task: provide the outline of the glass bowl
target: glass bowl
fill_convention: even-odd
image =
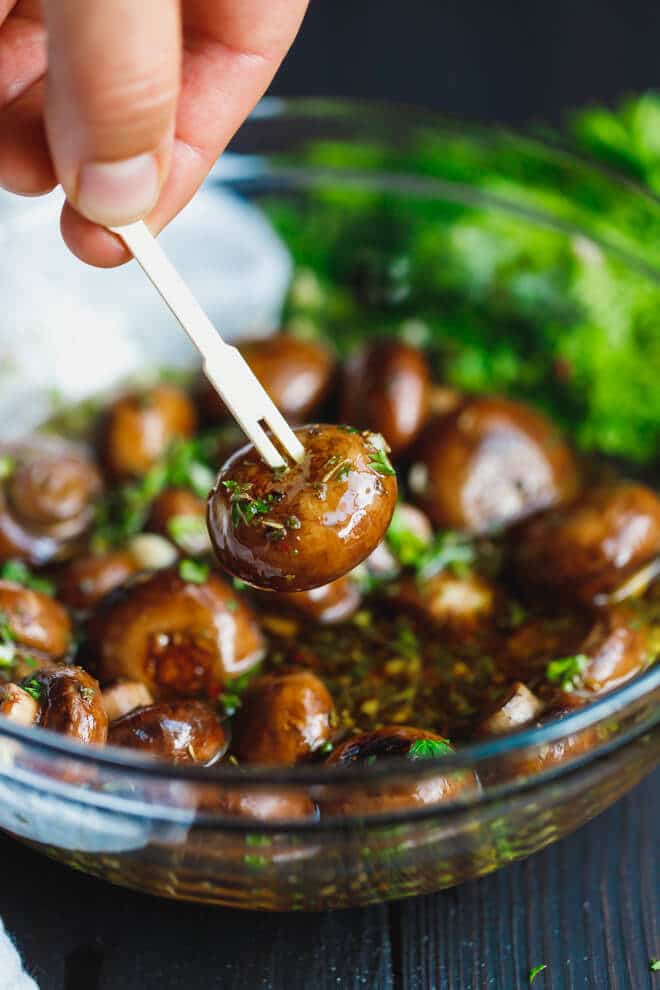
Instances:
[[[573,258],[580,275],[597,265],[601,285],[626,286],[648,299],[660,291],[660,205],[644,192],[559,146],[488,129],[468,128],[414,112],[344,103],[267,101],[248,122],[190,209],[166,233],[167,246],[219,326],[232,335],[272,331],[283,310],[296,333],[315,335],[321,322],[335,323],[339,349],[368,331],[397,327],[412,339],[440,338],[448,377],[460,385],[489,385],[533,397],[572,425],[579,441],[618,456],[626,453],[626,422],[603,423],[589,405],[575,402],[547,366],[530,378],[536,359],[516,364],[522,318],[535,325],[537,306],[555,307],[558,328],[584,319],[557,258]],[[654,668],[559,722],[463,747],[453,756],[356,768],[259,770],[174,768],[124,750],[84,748],[48,731],[0,725],[0,828],[50,856],[118,884],[163,896],[253,909],[320,910],[431,892],[489,872],[551,844],[592,818],[638,783],[657,764],[660,669]],[[0,200],[0,242],[7,242],[0,274],[5,306],[0,337],[4,432],[31,428],[65,400],[78,399],[161,364],[191,367],[195,358],[133,265],[117,272],[95,272],[75,262],[58,242],[55,223],[59,202],[56,196],[36,203]],[[406,301],[405,264],[385,272],[377,264],[355,294],[355,270],[334,272],[338,289],[324,285],[325,236],[313,227],[319,216],[327,226],[327,242],[390,252],[413,224],[423,256],[441,266],[426,268],[424,298]],[[474,772],[481,783],[450,802],[401,809],[389,815],[351,812],[371,792],[418,787],[424,780]],[[496,338],[479,365],[476,346],[455,316],[485,302],[501,320],[515,302],[509,351]],[[655,422],[634,407],[635,458],[650,467]],[[484,290],[496,264],[516,257],[516,298]],[[330,793],[345,811],[334,817],[298,819],[292,810]],[[257,818],[235,811],[247,799],[269,813]],[[292,269],[284,237],[298,266],[292,291],[284,303]],[[434,322],[445,306],[453,325],[443,333]],[[363,224],[375,208],[383,227]],[[539,247],[547,269],[540,270],[531,243]]]

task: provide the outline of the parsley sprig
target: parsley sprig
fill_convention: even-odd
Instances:
[[[0,579],[9,581],[20,584],[27,588],[49,595],[53,595],[55,590],[52,582],[44,578],[33,575],[31,571],[23,561],[11,559],[4,562],[0,568]]]
[[[583,654],[552,660],[546,667],[546,677],[548,681],[559,684],[560,688],[565,691],[569,691],[575,688],[579,683],[590,662],[589,658]]]
[[[453,753],[453,750],[448,740],[422,739],[415,740],[408,752],[407,758],[412,760],[434,758]]]
[[[529,976],[529,984],[532,985],[538,975],[542,972],[547,969],[547,964],[540,964],[530,969]]]
[[[380,476],[395,476],[396,472],[390,460],[386,451],[382,448],[377,448],[368,460],[370,465]]]
[[[35,677],[30,677],[22,680],[19,686],[35,700],[35,701],[40,702],[43,694],[43,684]]]

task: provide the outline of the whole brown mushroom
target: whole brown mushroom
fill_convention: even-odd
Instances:
[[[419,438],[409,476],[409,484],[414,497],[437,526],[480,533],[498,526],[507,526],[540,510],[570,500],[578,490],[579,480],[575,461],[569,448],[559,437],[554,427],[542,414],[523,404],[502,398],[478,397],[467,399],[453,412],[430,420]]]
[[[173,385],[161,384],[145,391],[128,394],[117,399],[107,410],[102,420],[99,441],[101,459],[108,474],[114,479],[141,477],[161,458],[175,439],[190,437],[195,431],[197,424],[196,410],[191,400],[183,390]]]
[[[416,438],[426,419],[429,408],[431,384],[430,371],[424,354],[416,348],[397,340],[381,339],[370,343],[352,357],[346,365],[341,388],[340,403],[340,418],[345,422],[382,434],[396,457],[404,452]]]
[[[107,554],[79,557],[68,563],[58,576],[57,585],[59,599],[72,609],[83,611],[90,609],[107,594],[127,581],[139,568],[133,556],[128,551],[115,551]]]
[[[323,682],[315,675],[307,671],[295,671],[264,675],[253,682],[242,697],[242,703],[233,723],[233,749],[240,763],[259,765],[292,765],[308,758],[325,744],[331,737],[333,706],[332,699]]]
[[[367,782],[359,788],[354,785],[327,785],[318,799],[322,815],[357,815],[395,812],[454,799],[479,789],[477,777],[470,771],[460,770],[448,774],[412,775],[396,780]],[[452,753],[452,746],[435,733],[406,726],[395,725],[353,736],[335,748],[327,761],[328,765],[343,766],[358,764],[370,765],[379,760],[397,757],[419,760],[418,767],[422,771],[425,757]]]
[[[255,375],[286,419],[294,424],[302,424],[319,409],[329,392],[334,374],[334,359],[328,350],[318,343],[301,340],[284,334],[240,344],[239,350]],[[201,401],[204,412],[212,421],[221,422],[229,416],[224,404],[208,381],[203,377],[201,385]]]
[[[225,732],[215,709],[203,701],[185,699],[171,702],[162,702],[134,710],[113,721],[109,728],[108,742],[113,745],[135,749],[175,763],[191,763],[210,765],[220,758],[226,749],[227,741]]]
[[[0,580],[0,612],[7,627],[11,642],[17,653],[34,653],[40,657],[55,659],[64,657],[70,649],[72,633],[71,622],[66,609],[52,597],[7,580]]]
[[[60,665],[54,669],[38,671],[31,680],[40,686],[40,725],[72,738],[82,743],[102,745],[107,741],[108,718],[103,706],[99,684],[89,673],[80,667]]]
[[[214,699],[225,682],[251,669],[261,660],[264,652],[264,641],[252,609],[228,584],[215,574],[193,569],[194,580],[187,580],[185,562],[177,567],[164,569],[123,586],[103,601],[88,622],[88,646],[97,661],[99,675],[104,684],[120,677],[144,682],[156,699],[204,694]]]
[[[9,466],[7,475],[0,485],[0,560],[19,559],[34,565],[40,565],[56,559],[71,557],[80,539],[92,524],[95,503],[102,489],[99,472],[82,448],[57,439],[35,438],[24,442],[2,447],[3,458]]]
[[[35,724],[39,717],[39,703],[32,693],[15,683],[0,684],[0,716],[8,718],[16,724],[28,727]]]
[[[587,603],[598,600],[621,585],[629,576],[646,562],[660,553],[660,499],[649,487],[629,480],[589,488],[574,504],[544,514],[530,521],[517,533],[514,553],[516,569],[523,586],[551,591],[570,600],[577,598]]]
[[[233,575],[259,588],[281,591],[302,591],[330,583],[348,572],[369,555],[384,536],[396,504],[396,477],[387,456],[381,436],[338,426],[308,426],[295,431],[306,449],[303,461],[282,473],[274,472],[258,457],[252,445],[244,448],[227,461],[209,498],[208,513],[209,530],[219,562]]]

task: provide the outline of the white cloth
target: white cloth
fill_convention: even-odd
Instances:
[[[13,944],[7,935],[1,920],[0,921],[0,990],[38,990],[38,985],[24,970],[19,956]]]

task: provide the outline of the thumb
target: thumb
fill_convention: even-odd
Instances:
[[[178,0],[42,0],[49,44],[46,113],[47,134],[56,173],[72,206],[89,219],[107,226],[128,223],[146,215],[156,203],[169,167],[180,74],[181,42]]]

